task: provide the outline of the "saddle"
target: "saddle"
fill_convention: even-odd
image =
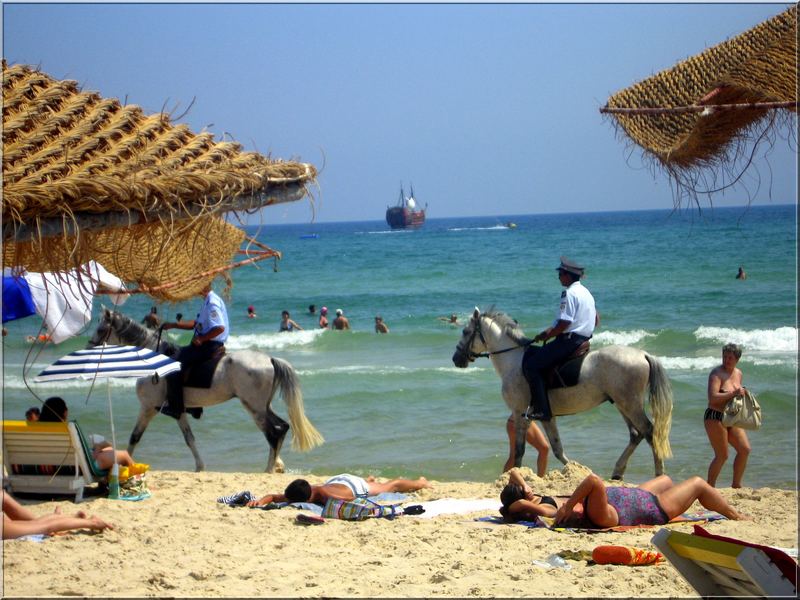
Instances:
[[[219,362],[226,355],[226,350],[224,346],[220,346],[208,360],[191,365],[187,372],[183,383],[184,387],[190,387],[208,389],[211,387],[212,382],[215,371]]]
[[[544,379],[546,389],[564,388],[577,385],[583,361],[590,350],[590,341],[588,340],[579,345],[571,355],[545,372]],[[535,351],[535,347],[529,347],[526,352]]]
[[[564,388],[577,385],[582,364],[590,349],[590,341],[586,340],[574,352],[561,363],[548,370],[545,377],[546,389]]]

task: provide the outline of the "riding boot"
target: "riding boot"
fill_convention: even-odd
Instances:
[[[167,403],[160,408],[161,413],[174,418],[177,420],[184,411],[183,386],[183,380],[182,371],[176,371],[166,375],[167,393]]]
[[[529,383],[531,394],[531,402],[525,415],[528,420],[551,421],[552,414],[544,381],[541,374],[537,374],[529,379]]]

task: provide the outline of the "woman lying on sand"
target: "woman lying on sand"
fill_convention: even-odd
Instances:
[[[697,500],[704,508],[717,512],[735,521],[748,518],[732,508],[718,491],[697,475],[676,485],[666,474],[646,482],[635,488],[612,486],[607,487],[596,474],[589,474],[566,501],[534,494],[517,470],[513,468],[510,472],[510,480],[501,493],[501,513],[507,521],[531,519],[540,516],[555,518],[555,522],[561,524],[590,524],[598,529],[623,525],[662,525],[685,512]]]
[[[107,528],[113,529],[113,525],[107,523],[95,516],[89,516],[82,511],[78,511],[74,516],[61,515],[59,507],[54,514],[37,517],[8,494],[3,491],[2,496],[3,524],[3,539],[14,539],[24,535],[39,534],[50,534],[56,532],[77,529],[90,529],[100,531]]]
[[[388,492],[408,492],[431,487],[426,478],[421,477],[416,480],[400,479],[393,479],[383,483],[377,482],[374,476],[370,476],[366,479],[348,474],[341,474],[329,479],[325,484],[312,486],[304,479],[296,479],[287,486],[283,494],[268,494],[257,500],[249,502],[247,506],[261,506],[274,502],[309,502],[324,504],[330,498],[344,500],[352,500],[358,497],[366,497]]]

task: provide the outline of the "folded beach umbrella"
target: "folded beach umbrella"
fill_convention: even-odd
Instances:
[[[36,383],[70,379],[92,379],[102,377],[142,377],[152,375],[163,376],[180,369],[180,363],[164,355],[149,349],[132,346],[103,345],[76,351],[59,359],[39,373],[34,380]]]

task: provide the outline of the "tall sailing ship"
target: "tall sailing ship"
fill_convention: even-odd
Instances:
[[[401,183],[399,200],[396,205],[388,207],[386,213],[386,220],[388,225],[393,229],[413,229],[421,227],[425,221],[425,208],[418,209],[416,201],[414,197],[413,185],[412,184],[410,196],[406,197]]]

